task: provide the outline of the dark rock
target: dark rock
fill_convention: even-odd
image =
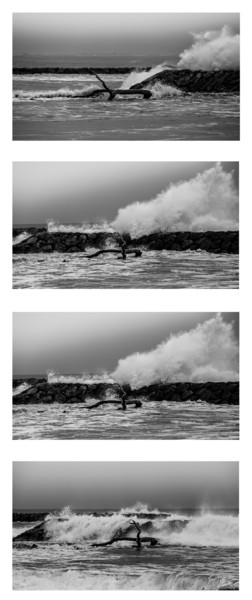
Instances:
[[[188,249],[199,249],[215,253],[238,253],[239,247],[239,233],[231,231],[224,232],[207,231],[205,232],[172,232],[164,233],[159,232],[131,239],[128,233],[123,236],[127,243],[128,248],[142,248],[146,250],[161,250],[184,251]],[[13,246],[13,254],[61,252],[66,253],[84,252],[88,247],[103,248],[108,244],[112,244],[117,249],[121,242],[121,237],[116,233],[113,234],[104,232],[96,233],[84,234],[64,233],[60,232],[52,233],[38,231],[36,235]]]
[[[224,70],[208,72],[208,71],[181,69],[171,70],[173,69],[165,69],[165,70],[147,78],[143,81],[132,86],[132,89],[140,89],[151,86],[161,82],[164,85],[170,85],[188,93],[234,93],[238,94],[240,89],[240,74],[239,70]]]

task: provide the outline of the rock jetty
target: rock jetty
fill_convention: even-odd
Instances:
[[[45,380],[31,380],[27,379],[26,383],[30,384],[30,388],[13,397],[13,405],[19,405],[38,404],[42,403],[49,404],[55,403],[66,404],[84,403],[91,400],[103,400],[113,397],[119,400],[124,397],[126,402],[138,401],[149,402],[193,402],[204,401],[208,403],[219,405],[226,404],[235,405],[239,405],[239,382],[217,382],[195,383],[188,382],[168,383],[162,383],[141,387],[140,389],[134,390],[128,385],[121,386],[116,383],[107,383],[103,382],[97,383],[49,383]],[[15,386],[20,385],[24,380],[15,380]]]
[[[237,231],[171,232],[165,233],[161,232],[153,233],[136,238],[131,237],[128,233],[121,236],[117,233],[102,232],[92,233],[68,232],[57,232],[51,233],[46,230],[37,230],[26,228],[25,231],[31,236],[26,239],[13,245],[13,254],[46,253],[58,252],[61,253],[73,253],[86,252],[91,248],[95,248],[99,249],[112,247],[119,248],[123,238],[126,242],[128,249],[137,248],[147,251],[154,250],[184,251],[189,250],[193,251],[202,250],[212,253],[219,253],[238,254],[239,250],[239,232]],[[24,232],[24,229],[19,228],[14,230],[14,238]]]

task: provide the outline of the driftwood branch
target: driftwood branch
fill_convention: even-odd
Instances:
[[[122,250],[120,249],[104,249],[97,251],[90,255],[86,255],[86,259],[87,257],[88,259],[96,257],[102,254],[108,253],[123,254]],[[141,256],[142,253],[141,250],[137,249],[130,249],[125,251],[125,254],[135,254],[136,258],[137,257]]]
[[[108,100],[111,101],[118,95],[142,95],[144,99],[148,99],[152,96],[152,92],[150,90],[142,89],[120,89],[122,88],[117,89],[113,89],[109,88],[106,82],[92,69],[90,70],[100,82],[104,88],[104,90],[94,90],[89,93],[83,94],[82,97],[96,97],[101,95],[102,93],[107,92],[109,96]]]
[[[126,406],[129,405],[135,405],[135,408],[139,408],[142,406],[142,402],[138,400],[128,400],[127,403],[123,397],[122,400],[102,400],[92,405],[88,406],[83,406],[84,409],[86,409],[90,410],[98,407],[105,404],[115,404],[122,405],[123,410],[126,410]]]
[[[136,538],[134,537],[128,537],[122,536],[117,538],[113,538],[107,542],[99,543],[92,544],[92,546],[97,547],[101,546],[102,547],[114,544],[114,543],[122,541],[132,542],[136,542]],[[142,543],[146,543],[150,542],[150,546],[154,546],[158,544],[158,540],[156,538],[147,536],[149,537],[142,537],[141,540]]]

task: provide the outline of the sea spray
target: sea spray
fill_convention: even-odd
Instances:
[[[58,374],[53,371],[47,371],[47,380],[49,384],[56,384],[60,383],[71,384],[89,384],[89,385],[102,383],[107,384],[114,384],[115,381],[108,373],[104,372],[100,374],[87,374],[85,373],[81,375],[64,375]]]
[[[14,388],[13,390],[13,394],[11,395],[15,396],[18,395],[27,390],[31,387],[33,387],[29,384],[30,383],[24,382]]]
[[[58,223],[53,220],[47,220],[47,229],[48,233],[82,233],[86,234],[101,233],[115,233],[115,231],[108,222],[105,221],[101,223],[91,224],[87,222],[82,223],[78,224],[62,224]]]
[[[232,323],[226,323],[220,314],[217,315],[194,328],[189,331],[170,335],[168,339],[149,352],[141,353],[136,353],[120,360],[112,376],[117,381],[121,384],[129,384],[133,390],[156,383],[181,382],[238,381],[238,358],[239,354],[238,343],[235,337]]]
[[[14,237],[13,241],[13,245],[16,245],[26,240],[30,237],[31,237],[31,233],[30,235],[29,233],[25,231]]]
[[[156,537],[164,545],[209,546],[238,547],[238,516],[227,514],[216,514],[210,511],[204,514],[186,516],[182,514],[171,513],[165,518],[156,509],[151,511],[152,516],[155,512],[155,519],[148,520],[148,513],[137,513],[137,519],[144,531],[146,529],[148,535]],[[55,543],[92,543],[98,541],[106,542],[116,536],[119,530],[124,535],[132,537],[130,519],[125,516],[124,509],[107,515],[79,514],[73,513],[68,509],[59,514],[51,514],[46,518],[45,525],[48,541]],[[127,509],[132,513],[134,509]],[[123,546],[128,543],[122,541]]]
[[[239,34],[233,34],[229,27],[225,26],[221,30],[213,31],[209,31],[198,33],[192,33],[194,42],[190,48],[184,50],[180,55],[180,59],[177,66],[182,69],[199,70],[211,71],[218,70],[239,69],[240,63],[240,38]]]
[[[121,86],[121,89],[128,89],[132,87],[132,86],[142,82],[150,77],[162,72],[162,71],[166,70],[170,70],[171,67],[167,66],[167,63],[164,62],[164,63],[157,65],[153,67],[149,70],[136,71],[132,71],[126,78],[123,82]]]
[[[121,233],[129,233],[133,238],[157,232],[182,231],[229,231],[238,229],[238,192],[234,182],[233,173],[225,171],[220,163],[216,165],[198,174],[193,178],[170,185],[153,199],[145,202],[137,202],[130,204],[124,208],[119,209],[117,216],[111,225]]]

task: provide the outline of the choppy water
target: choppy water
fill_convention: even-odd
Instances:
[[[18,405],[13,407],[13,439],[186,439],[227,440],[239,438],[239,406],[214,405],[203,402],[185,402],[181,403],[171,402],[149,402],[143,404],[141,410],[129,406],[126,412],[119,411],[115,405],[102,406],[91,411],[78,404],[67,405],[63,404],[31,404],[24,406]]]
[[[92,547],[91,543],[100,539],[108,541],[119,527],[125,528],[129,526],[126,518],[120,513],[114,513],[110,516],[74,515],[60,521],[55,517],[50,518],[46,527],[50,535],[48,543],[40,542],[32,549],[30,544],[14,546],[13,559],[13,589],[104,589],[156,589],[160,590],[173,589],[238,589],[239,584],[238,563],[238,516],[233,514],[216,514],[212,512],[200,515],[169,514],[164,520],[158,517],[147,526],[149,533],[142,535],[154,535],[161,545],[150,548],[144,545],[140,551],[135,547],[133,542],[120,542],[108,547]],[[136,514],[137,520],[142,528],[149,517]]]
[[[63,253],[13,255],[13,288],[20,288],[158,288],[238,288],[239,283],[239,255],[221,254],[213,254],[205,252],[177,252],[163,250],[165,251],[145,251],[141,258],[130,257],[125,261],[119,260],[113,255],[101,255],[94,259],[86,259],[84,253],[69,254]]]
[[[159,97],[148,100],[120,97],[111,102],[101,99],[71,98],[73,93],[87,90],[91,86],[98,83],[94,76],[86,75],[36,75],[14,76],[13,83],[14,90],[13,117],[13,140],[239,140],[239,96],[230,94],[195,94],[183,96],[163,96],[163,89]],[[103,77],[112,88],[121,87],[127,76],[109,75]],[[49,100],[43,96],[48,93],[52,96]]]

